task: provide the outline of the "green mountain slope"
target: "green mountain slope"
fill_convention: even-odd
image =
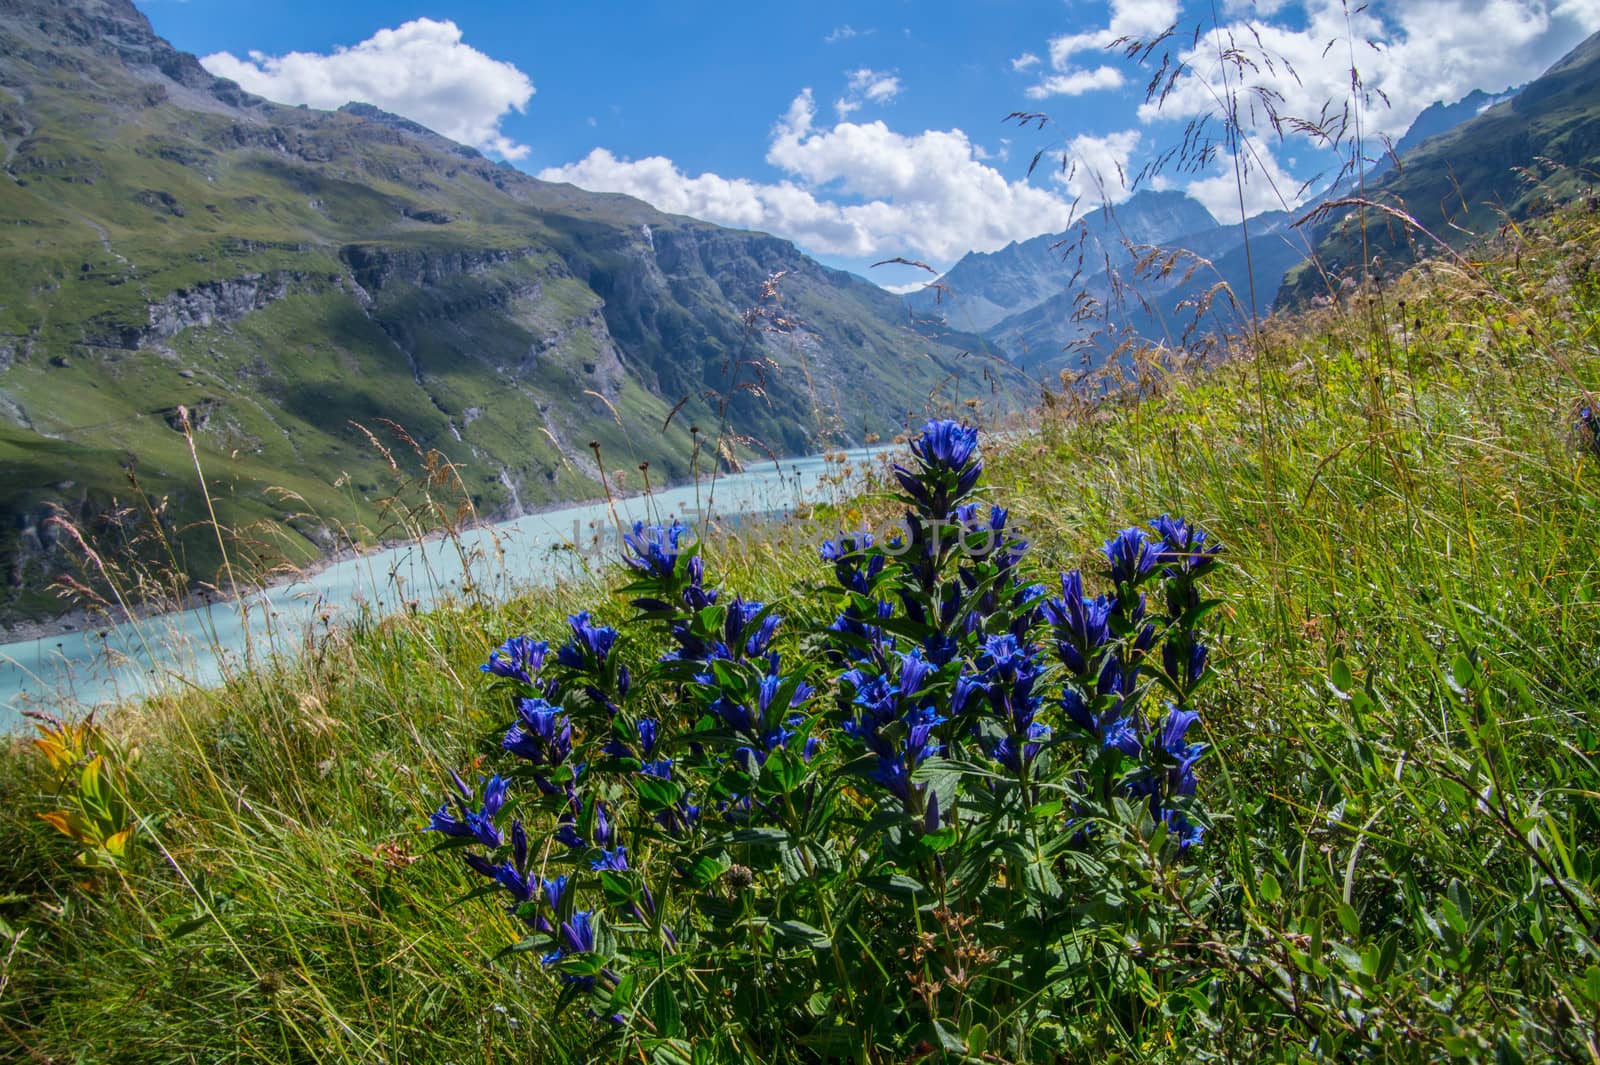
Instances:
[[[1494,230],[1506,220],[1518,220],[1582,193],[1594,183],[1600,160],[1600,35],[1592,36],[1512,98],[1495,105],[1443,135],[1429,138],[1401,156],[1401,165],[1367,188],[1367,197],[1410,216],[1432,235],[1431,239],[1396,217],[1368,209],[1364,244],[1359,215],[1349,210],[1331,216],[1314,229],[1318,260],[1330,274],[1347,273],[1360,266],[1364,254],[1377,257],[1386,273],[1440,249],[1433,238],[1458,246]],[[1308,264],[1288,273],[1279,301],[1295,304],[1328,291],[1321,275]]]
[[[43,585],[65,564],[52,507],[102,527],[130,491],[126,468],[166,511],[196,576],[211,575],[211,538],[191,526],[204,507],[177,407],[189,410],[201,463],[225,524],[263,523],[278,551],[299,562],[327,550],[339,525],[373,521],[391,472],[366,435],[392,422],[455,464],[479,513],[502,516],[543,502],[599,495],[592,439],[615,470],[650,460],[655,483],[688,475],[692,424],[716,426],[723,394],[746,453],[796,453],[896,430],[935,399],[992,391],[963,337],[913,333],[899,299],[854,276],[820,267],[785,241],[662,214],[638,201],[544,183],[366,104],[327,112],[275,105],[245,93],[161,40],[127,0],[0,0],[0,502],[0,622],[59,609]],[[745,321],[772,274],[783,274],[772,311],[795,324]]]

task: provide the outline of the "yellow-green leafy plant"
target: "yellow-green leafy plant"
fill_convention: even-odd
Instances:
[[[41,735],[33,741],[34,747],[47,762],[56,783],[54,798],[58,808],[37,815],[79,845],[78,863],[91,867],[113,864],[127,857],[137,830],[136,820],[126,801],[129,764],[136,759],[136,751],[126,758],[110,746],[91,716],[75,723],[41,715],[35,715],[34,723]]]

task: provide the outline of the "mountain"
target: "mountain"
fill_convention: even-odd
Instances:
[[[1141,266],[1128,254],[1042,302],[990,326],[983,334],[1028,374],[1045,379],[1098,365],[1130,335],[1176,347],[1200,336],[1234,333],[1251,321],[1252,295],[1258,313],[1264,315],[1285,272],[1305,257],[1308,248],[1286,212],[1267,212],[1249,220],[1247,245],[1245,227],[1214,225],[1160,242],[1160,252],[1146,254]]]
[[[1264,314],[1286,270],[1305,256],[1307,249],[1286,212],[1270,212],[1251,219],[1248,226],[1219,224],[1201,204],[1181,192],[1144,190],[1123,203],[1090,212],[1064,232],[1033,238],[991,253],[971,253],[959,260],[934,286],[906,297],[916,314],[937,316],[959,328],[978,331],[1011,361],[1032,376],[1049,379],[1064,371],[1102,362],[1127,332],[1176,344],[1195,331],[1223,333],[1249,320],[1252,276],[1257,308]],[[1218,282],[1236,294],[1239,306],[1230,305]]]
[[[1062,292],[1072,274],[1090,275],[1103,271],[1108,260],[1120,264],[1130,258],[1125,245],[1158,244],[1217,225],[1205,207],[1183,193],[1167,191],[1142,191],[1121,205],[1100,208],[1075,221],[1065,232],[1037,236],[991,253],[968,252],[939,279],[940,288],[928,287],[906,296],[907,304],[920,315],[937,314],[959,328],[983,333],[1004,319],[1033,308]]]
[[[1600,159],[1600,37],[1599,33],[1586,40],[1532,83],[1445,133],[1428,138],[1401,155],[1400,164],[1366,186],[1367,197],[1410,216],[1436,238],[1457,246],[1545,208],[1550,203],[1575,198],[1592,185]],[[1439,250],[1435,241],[1394,217],[1368,209],[1363,237],[1360,215],[1351,209],[1330,216],[1313,227],[1318,261],[1330,276],[1358,269],[1364,254],[1377,257],[1386,273]],[[1322,274],[1304,264],[1286,276],[1279,301],[1296,304],[1328,291]]]
[[[248,94],[161,39],[128,0],[0,0],[0,562],[0,619],[42,616],[61,608],[44,585],[65,566],[61,530],[45,520],[56,509],[115,538],[124,504],[141,493],[158,509],[192,576],[209,577],[218,564],[195,460],[223,524],[258,527],[268,554],[303,563],[336,545],[341,527],[376,526],[394,479],[368,433],[385,440],[405,472],[419,473],[421,452],[435,450],[452,464],[479,514],[506,516],[544,502],[600,495],[594,440],[610,472],[648,462],[654,484],[689,475],[693,425],[711,434],[725,405],[742,454],[797,453],[899,430],[935,397],[1004,396],[993,368],[962,356],[977,339],[910,329],[900,300],[858,277],[819,266],[782,239],[663,214],[636,200],[543,182],[359,101],[334,112],[281,106]],[[188,412],[198,456],[191,456],[179,408]]]
[[[1510,99],[1521,91],[1521,87],[1513,87],[1497,93],[1490,93],[1478,88],[1453,104],[1436,101],[1423,110],[1412,123],[1404,135],[1374,163],[1367,176],[1369,181],[1391,169],[1395,160],[1416,148],[1429,139],[1449,132],[1463,123],[1476,117],[1494,105]]]
[[[1222,335],[1271,310],[1286,275],[1308,258],[1312,238],[1292,226],[1295,216],[1283,211],[1258,214],[1246,225],[1218,223],[1199,203],[1179,192],[1145,190],[1120,205],[1091,212],[1064,233],[1043,235],[995,252],[967,254],[933,286],[906,297],[915,312],[979,332],[1024,371],[1043,378],[1102,362],[1128,334],[1176,345],[1199,335]],[[1494,94],[1479,90],[1452,104],[1437,102],[1422,111],[1393,149],[1400,156],[1517,94],[1517,88]],[[1321,201],[1350,193],[1335,186],[1297,210],[1300,215]],[[1368,172],[1369,183],[1393,167],[1388,152]],[[1175,259],[1149,255],[1149,247],[1186,253]]]

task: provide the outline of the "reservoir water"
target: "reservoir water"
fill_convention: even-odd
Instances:
[[[616,563],[618,526],[677,518],[693,526],[709,518],[781,514],[844,496],[846,479],[889,450],[881,447],[770,462],[737,474],[691,484],[621,500],[562,507],[463,532],[458,543],[442,538],[373,551],[329,565],[298,580],[196,608],[0,646],[0,732],[16,730],[23,709],[73,714],[87,707],[177,687],[214,685],[228,671],[297,651],[314,625],[396,613],[414,603],[420,608],[461,591],[467,582],[499,598],[523,588],[577,578]]]

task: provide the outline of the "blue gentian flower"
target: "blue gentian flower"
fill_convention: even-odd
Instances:
[[[602,850],[600,857],[591,861],[591,870],[596,871],[606,870],[616,872],[627,871],[629,867],[626,854],[626,846],[619,846],[610,850]]]
[[[540,893],[553,915],[558,914],[570,879],[565,875],[560,875],[552,880],[540,878]]]
[[[502,748],[539,766],[554,767],[564,764],[572,751],[572,727],[570,719],[542,698],[525,698],[517,701],[518,722],[512,725],[503,738]]]
[[[568,920],[559,925],[558,947],[541,958],[545,966],[553,965],[568,955],[592,953],[595,947],[594,911],[575,911]],[[564,975],[564,982],[577,985],[586,990],[593,990],[596,978]]]
[[[920,436],[910,442],[910,450],[927,468],[960,471],[966,468],[977,452],[979,433],[977,429],[952,420],[931,420],[926,423]]]
[[[504,838],[494,821],[502,806],[506,795],[507,782],[496,773],[485,786],[483,804],[479,810],[473,811],[468,804],[474,800],[474,793],[452,769],[451,776],[460,795],[455,801],[460,814],[459,818],[450,813],[448,800],[432,815],[427,830],[457,838],[471,838],[490,848],[503,846]]]
[[[997,740],[991,752],[991,756],[1002,765],[1014,772],[1020,772],[1036,758],[1044,740],[1048,739],[1051,734],[1051,728],[1040,722],[1033,722],[1027,726],[1024,740],[1013,736],[1003,736]]]
[[[1201,842],[1204,831],[1203,827],[1191,822],[1181,811],[1167,809],[1162,811],[1161,818],[1162,822],[1167,825],[1171,837],[1177,841],[1179,854],[1185,853],[1193,846]]]
[[[1099,729],[1104,747],[1117,750],[1130,757],[1137,757],[1142,749],[1142,743],[1133,719],[1129,717],[1116,717],[1104,723]]]
[[[703,587],[704,573],[704,562],[697,554],[688,562],[687,571],[690,578],[689,583],[682,593],[683,602],[692,612],[697,612],[717,602],[719,593],[717,589],[707,589]]]
[[[532,685],[534,676],[539,670],[548,651],[548,643],[544,641],[534,641],[530,636],[516,636],[508,639],[497,649],[492,651],[487,662],[480,666],[480,670],[498,676],[519,680]]]
[[[658,759],[642,763],[639,771],[641,775],[657,777],[661,779],[671,779],[674,759]]]
[[[623,541],[626,549],[622,558],[626,564],[644,574],[659,578],[671,578],[675,572],[682,538],[689,529],[675,519],[670,526],[653,525],[647,526],[641,521],[635,522],[631,533],[624,534]]]
[[[926,661],[920,649],[914,649],[908,653],[901,655],[902,669],[898,685],[900,699],[904,701],[915,700],[932,671],[930,664]]]
[[[1146,532],[1136,527],[1131,527],[1123,530],[1105,544],[1102,550],[1109,562],[1112,580],[1119,586],[1137,583],[1150,573],[1160,561],[1160,553],[1153,547]]]
[[[1204,529],[1191,525],[1183,519],[1164,514],[1149,523],[1161,538],[1160,561],[1170,576],[1197,575],[1212,567],[1222,550],[1221,543],[1207,544],[1209,535]]]
[[[1096,655],[1107,645],[1110,639],[1110,619],[1117,606],[1117,600],[1103,595],[1091,600],[1084,594],[1081,571],[1075,570],[1061,574],[1062,597],[1048,599],[1041,606],[1043,615],[1055,632],[1057,655],[1070,672],[1079,677],[1087,676]]]
[[[591,669],[602,667],[619,637],[617,630],[609,626],[592,625],[590,612],[584,611],[569,617],[568,622],[573,637],[557,653],[558,661],[567,668],[577,670]]]
[[[1163,665],[1168,676],[1185,692],[1195,687],[1204,676],[1208,657],[1208,647],[1196,640],[1169,639],[1163,648]]]
[[[592,953],[595,948],[595,941],[592,911],[576,911],[569,921],[560,926],[566,950],[571,953]]]
[[[820,551],[822,560],[833,564],[836,578],[841,587],[860,594],[868,594],[874,581],[884,568],[887,560],[882,553],[867,554],[875,542],[871,534],[862,532],[838,539],[825,541]]]
[[[919,763],[942,752],[942,746],[933,739],[931,724],[913,724],[908,730],[901,744],[897,747],[888,748],[886,753],[881,753],[871,776],[903,801],[910,798],[910,773]]]
[[[641,753],[647,757],[654,754],[659,737],[659,723],[653,719],[646,718],[639,721],[636,725],[636,731],[639,737]]]
[[[941,520],[949,516],[953,503],[971,493],[981,475],[982,463],[977,454],[978,429],[950,420],[934,420],[926,423],[921,434],[910,442],[910,448],[920,467],[916,472],[896,463],[892,470],[900,485],[925,514]]]

